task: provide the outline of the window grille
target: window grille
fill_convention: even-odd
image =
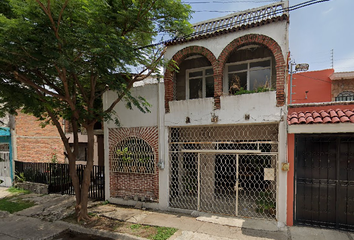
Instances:
[[[335,101],[354,101],[354,92],[350,91],[343,91],[345,92],[341,92],[335,99]]]
[[[267,124],[265,125],[251,125],[227,126],[170,128],[169,136],[170,156],[170,207],[186,209],[236,216],[270,219],[276,218],[276,201],[278,149],[278,124]]]
[[[129,137],[116,145],[112,159],[112,171],[115,172],[127,173],[148,174],[155,174],[155,158],[153,150],[151,146],[147,142],[142,139],[134,137]]]

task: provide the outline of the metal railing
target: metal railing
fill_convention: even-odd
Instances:
[[[246,11],[239,12],[225,16],[225,17],[218,18],[202,22],[193,25],[194,33],[191,35],[194,36],[201,35],[231,28],[249,24],[255,23],[274,18],[275,17],[279,17],[283,15],[288,15],[288,2],[279,2],[272,4],[258,8],[251,9]]]
[[[49,163],[41,163],[27,162],[15,161],[15,167],[16,175],[24,177],[25,181],[48,184],[48,193],[57,193],[73,195],[75,194],[71,179],[69,173],[69,164]],[[92,169],[91,175],[89,191],[89,197],[99,200],[105,200],[104,181],[104,166],[93,166],[93,171]],[[76,169],[78,177],[79,177],[80,185],[82,184],[84,168],[85,169],[87,165],[76,165]]]

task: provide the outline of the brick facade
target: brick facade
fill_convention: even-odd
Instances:
[[[332,101],[335,101],[335,99],[339,94],[343,92],[348,91],[354,92],[354,79],[344,79],[342,80],[333,80],[332,83]]]
[[[158,182],[159,180],[159,174],[157,166],[159,157],[158,154],[158,127],[133,127],[131,128],[113,128],[109,129],[109,158],[110,196],[127,199],[133,199],[138,196],[141,200],[143,196],[146,201],[154,201],[158,202],[159,190]],[[112,172],[112,158],[114,154],[114,149],[117,144],[129,137],[134,137],[139,138],[147,142],[152,147],[155,157],[155,174],[124,173]]]
[[[17,158],[16,160],[30,162],[51,162],[54,153],[56,154],[58,162],[64,163],[64,146],[62,142],[56,127],[53,125],[48,125],[43,128],[40,126],[40,122],[34,116],[26,114],[19,112],[15,119],[16,145]]]
[[[189,46],[179,51],[172,57],[171,66],[166,69],[164,77],[165,87],[165,106],[166,112],[169,112],[169,101],[173,101],[174,93],[174,87],[175,83],[174,80],[173,62],[179,66],[183,60],[194,54],[198,54],[202,55],[208,59],[213,67],[214,75],[214,91],[215,107],[220,109],[220,97],[222,94],[222,87],[223,71],[226,62],[231,53],[246,45],[255,44],[261,45],[268,48],[273,53],[276,64],[276,90],[277,106],[283,106],[285,103],[285,82],[287,69],[287,65],[284,59],[281,48],[277,42],[271,38],[267,36],[259,34],[248,34],[235,39],[225,47],[218,58],[215,57],[211,51],[201,46]]]

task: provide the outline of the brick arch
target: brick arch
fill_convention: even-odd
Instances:
[[[215,77],[218,73],[218,65],[217,60],[213,53],[208,49],[204,47],[200,46],[191,46],[184,48],[179,51],[174,55],[170,61],[169,65],[166,69],[164,76],[165,94],[165,108],[166,112],[169,112],[169,101],[173,101],[174,91],[174,85],[176,84],[174,81],[174,76],[175,72],[173,66],[175,65],[179,66],[186,58],[194,54],[198,54],[202,55],[208,59],[211,64],[213,68],[214,74],[214,89],[216,89],[216,85],[219,81],[215,81]]]
[[[248,34],[235,39],[226,46],[221,53],[218,58],[219,68],[222,74],[226,62],[231,53],[232,53],[242,46],[250,44],[258,44],[266,47],[271,50],[275,59],[276,63],[276,92],[277,106],[283,106],[285,103],[285,91],[284,93],[285,85],[285,77],[287,66],[282,53],[282,50],[278,43],[273,39],[267,36],[259,34]],[[217,79],[221,82],[217,83],[222,87],[222,78]],[[219,90],[218,94],[222,94],[222,88],[217,90]]]
[[[129,128],[110,128],[108,136],[109,146],[109,167],[110,197],[117,198],[125,198],[132,199],[134,196],[145,197],[154,201],[158,202],[159,186],[159,169],[157,165],[159,157],[158,150],[158,127],[131,127]],[[151,145],[155,158],[155,174],[139,174],[125,173],[113,172],[112,169],[114,150],[117,144],[130,137],[138,138],[144,140],[150,147]]]

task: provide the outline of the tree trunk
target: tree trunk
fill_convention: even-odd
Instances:
[[[84,169],[83,180],[81,186],[81,197],[79,207],[80,207],[80,211],[78,217],[78,222],[82,219],[89,219],[88,213],[87,210],[88,198],[88,194],[89,190],[91,173],[93,168],[94,146],[94,124],[90,124],[90,125],[85,126],[87,133],[88,142],[87,149],[87,162],[85,170]]]

